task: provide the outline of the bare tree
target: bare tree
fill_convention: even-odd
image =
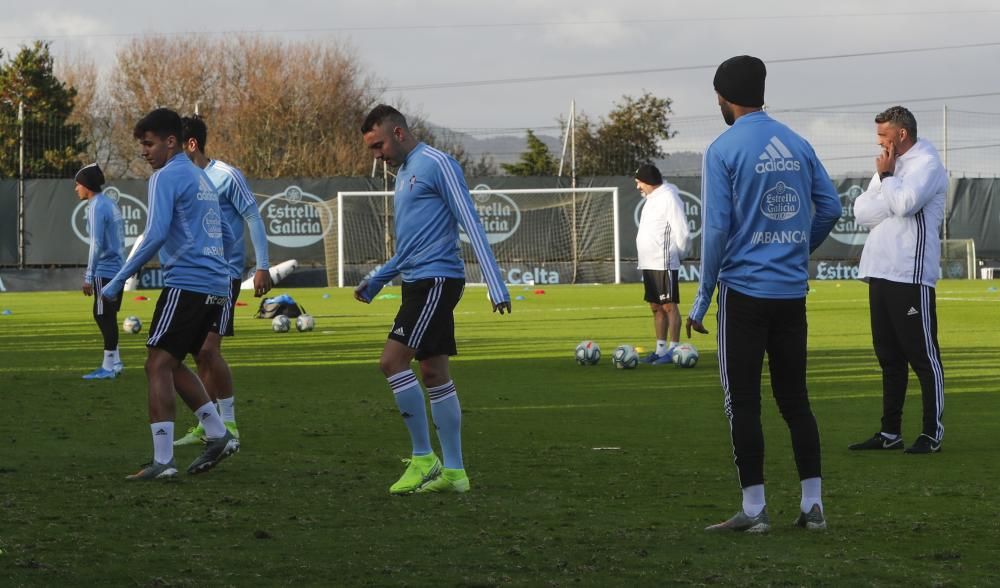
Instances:
[[[93,156],[103,156],[110,177],[145,177],[151,170],[138,156],[131,130],[137,120],[155,107],[169,107],[184,115],[199,111],[209,126],[208,154],[241,167],[249,177],[264,178],[297,176],[310,177],[364,174],[372,164],[359,138],[359,124],[381,91],[374,78],[364,72],[355,54],[347,46],[318,42],[287,42],[254,35],[234,35],[216,39],[195,35],[175,37],[152,36],[135,39],[120,47],[106,82],[80,102],[75,117],[88,122],[87,130],[101,137]],[[66,67],[64,75],[75,80],[96,80],[93,65],[77,62]]]

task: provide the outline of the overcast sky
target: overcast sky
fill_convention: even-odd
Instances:
[[[252,31],[294,39],[332,39],[352,46],[366,68],[394,90],[385,98],[390,101],[401,95],[435,124],[456,128],[537,128],[551,126],[575,98],[578,109],[595,116],[604,115],[623,94],[638,95],[645,90],[673,99],[677,126],[695,147],[723,129],[711,84],[716,64],[735,54],[750,53],[768,62],[767,105],[780,118],[780,110],[825,107],[832,111],[857,110],[869,118],[885,106],[900,102],[919,112],[938,113],[944,103],[957,110],[999,114],[1000,6],[995,0],[952,0],[946,4],[924,0],[848,1],[821,4],[787,0],[680,2],[676,1],[510,0],[499,2],[446,0],[326,1],[174,1],[167,3],[38,0],[7,3],[0,24],[0,44],[8,54],[33,38],[51,39],[57,57],[75,53],[91,54],[100,65],[112,62],[116,47],[133,36],[149,33]],[[462,83],[571,75],[556,81],[467,85]],[[588,75],[637,70],[660,70],[626,75]],[[417,89],[411,87],[449,83],[454,87]],[[861,53],[883,54],[835,58],[827,57]],[[993,94],[982,98],[960,98],[971,94]],[[991,46],[942,49],[975,44]]]

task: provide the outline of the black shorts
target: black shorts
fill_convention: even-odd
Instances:
[[[642,270],[643,281],[645,288],[644,301],[654,304],[665,304],[672,303],[677,304],[680,302],[679,289],[679,270]]]
[[[234,334],[234,328],[233,323],[235,306],[240,293],[241,280],[232,278],[231,283],[230,296],[227,302],[221,306],[219,315],[210,327],[210,331],[225,337],[232,337]]]
[[[170,287],[166,287],[162,290],[155,309],[146,346],[154,348],[163,349],[181,361],[189,354],[196,355],[200,350],[214,321],[218,318],[221,306],[226,303],[227,297],[193,292]]]
[[[101,292],[112,279],[98,276],[94,276],[92,284],[94,300],[94,317],[106,315],[107,314],[116,315],[120,310],[124,294],[120,295],[113,301],[108,301],[101,296]]]
[[[402,303],[388,337],[417,350],[416,359],[420,360],[439,355],[457,355],[457,350],[454,332],[454,319],[453,312],[463,293],[465,280],[457,278],[428,278],[409,282],[404,281],[402,285]]]

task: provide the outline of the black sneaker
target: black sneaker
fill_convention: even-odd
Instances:
[[[927,454],[940,452],[941,448],[941,442],[926,434],[921,434],[910,447],[907,447],[904,451],[904,453],[915,454]]]
[[[903,440],[901,436],[897,436],[896,440],[891,440],[884,436],[881,432],[876,432],[873,437],[862,442],[856,443],[849,446],[849,450],[895,450],[903,448]]]

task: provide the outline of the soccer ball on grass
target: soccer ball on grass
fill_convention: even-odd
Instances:
[[[129,316],[123,320],[122,328],[123,326],[123,331],[129,334],[136,334],[140,332],[142,327],[141,322],[139,318],[135,316]]]
[[[685,368],[693,368],[698,363],[699,355],[697,349],[692,345],[688,343],[683,343],[676,346],[672,351],[673,361],[677,366]]]
[[[280,333],[284,333],[289,331],[290,327],[290,321],[288,317],[284,315],[277,315],[272,321],[272,328],[274,332]]]
[[[580,365],[594,365],[599,362],[601,355],[600,347],[597,343],[591,340],[585,340],[578,344],[575,351],[575,356],[576,362]]]
[[[622,344],[615,349],[612,356],[612,362],[615,367],[619,369],[632,369],[638,366],[639,357],[637,352],[633,346],[626,344]]]
[[[315,326],[315,322],[314,318],[310,315],[306,314],[302,314],[296,318],[295,323],[297,331],[302,332],[312,331]]]

